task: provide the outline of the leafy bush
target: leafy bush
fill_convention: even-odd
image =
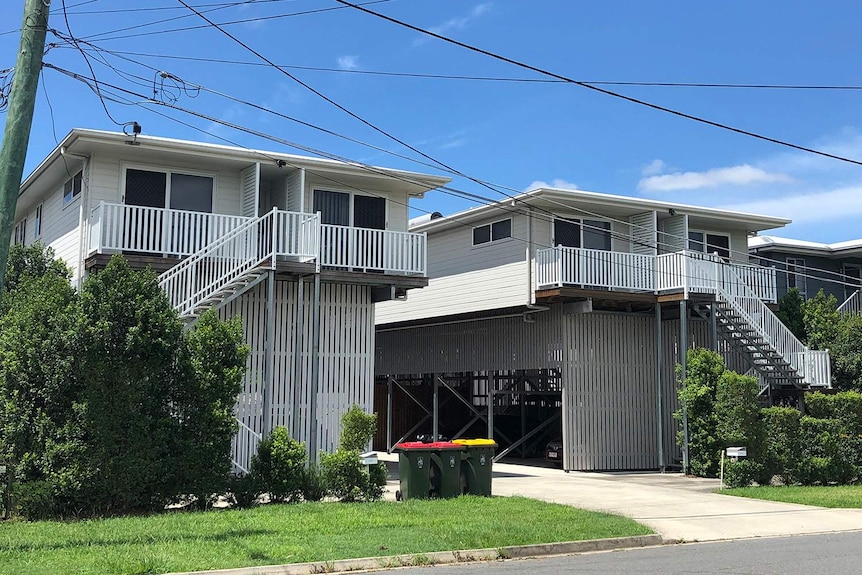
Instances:
[[[361,500],[368,482],[368,477],[359,461],[359,452],[355,450],[339,449],[335,452],[321,455],[321,473],[329,494],[344,502],[349,502]]]
[[[223,492],[230,463],[228,452],[235,425],[232,411],[243,373],[248,349],[241,344],[242,334],[238,322],[220,322],[212,311],[202,316],[195,331],[186,332],[151,271],[133,272],[120,256],[115,256],[104,270],[88,278],[79,294],[70,287],[66,268],[46,261],[49,253],[32,251],[12,257],[8,274],[13,289],[4,298],[0,326],[0,458],[17,462],[18,479],[23,483],[47,482],[51,487],[56,515],[88,515],[162,508],[166,503],[194,496],[203,503],[211,500],[214,493]]]
[[[778,302],[778,311],[776,315],[789,330],[801,341],[805,342],[807,339],[803,310],[804,306],[804,300],[797,288],[794,287],[789,289],[783,297]]]
[[[756,477],[759,473],[759,464],[750,459],[745,458],[734,461],[726,460],[724,466],[724,485],[729,488],[736,488],[747,487],[756,481]]]
[[[765,429],[764,435],[765,439],[763,459],[765,465],[769,465],[774,473],[780,476],[782,481],[785,485],[792,485],[798,481],[798,472],[800,461],[800,423],[801,413],[794,408],[782,407],[772,407],[760,411]]]
[[[836,338],[839,321],[839,315],[837,311],[838,304],[834,295],[826,295],[823,289],[820,289],[815,297],[809,299],[802,305],[803,317],[807,339],[807,345],[816,350],[831,349]]]
[[[799,469],[799,481],[807,486],[815,483],[826,484],[833,483],[844,484],[852,482],[858,474],[858,463],[853,458],[854,445],[850,442],[840,421],[835,419],[821,419],[805,416],[800,419],[800,446],[802,453]]]
[[[719,470],[721,447],[721,442],[717,434],[717,417],[714,407],[719,380],[726,369],[722,356],[712,351],[702,348],[687,351],[687,373],[677,393],[681,407],[674,415],[681,422],[686,411],[689,433],[689,472],[697,476],[717,477]],[[684,441],[684,431],[680,431],[676,440],[681,446]]]
[[[377,418],[376,414],[367,414],[357,405],[353,405],[342,417],[342,428],[339,448],[364,452],[373,437],[376,430],[376,422]]]
[[[260,441],[256,455],[252,458],[251,473],[258,478],[261,487],[264,492],[268,492],[273,500],[295,502],[301,500],[307,457],[305,445],[291,438],[287,429],[282,426],[277,426],[269,436]]]
[[[342,416],[342,429],[340,445],[336,452],[331,454],[322,454],[320,468],[321,474],[328,493],[344,502],[363,500],[372,501],[379,499],[382,495],[386,480],[385,464],[381,462],[365,471],[359,460],[359,456],[371,440],[376,428],[376,415],[364,413],[359,407],[354,405]]]
[[[254,506],[262,492],[257,477],[252,474],[245,474],[239,475],[229,474],[226,485],[228,494],[233,504],[240,508],[248,508]]]
[[[56,517],[58,512],[57,498],[52,484],[47,481],[30,481],[14,484],[13,495],[17,515],[31,521],[49,520]]]
[[[304,501],[319,501],[326,496],[326,484],[319,467],[314,464],[310,464],[303,470],[302,481],[302,496]]]

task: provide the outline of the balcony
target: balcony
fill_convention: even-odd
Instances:
[[[264,248],[279,260],[318,264],[327,269],[377,273],[424,278],[427,272],[427,242],[424,234],[329,225],[322,225],[318,214],[300,213],[274,210],[273,223],[261,228],[255,241],[259,246],[246,245],[242,249],[254,256]],[[183,259],[197,253],[255,218],[118,204],[102,202],[89,214],[89,255],[118,253]]]
[[[777,294],[775,269],[734,263],[728,263],[713,256],[695,252],[684,251],[656,256],[630,253],[559,246],[538,251],[536,257],[537,289],[549,289],[566,286],[657,294],[678,291],[688,293],[713,293],[716,286],[733,291],[735,283],[745,284],[746,293],[752,293],[763,302],[776,302]]]

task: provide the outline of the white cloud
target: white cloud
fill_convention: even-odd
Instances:
[[[825,191],[787,195],[783,197],[734,204],[721,207],[750,213],[775,215],[792,219],[794,223],[803,225],[811,223],[856,218],[862,214],[862,185],[858,185]]]
[[[429,27],[428,30],[437,34],[444,35],[449,32],[455,30],[462,30],[474,21],[491,10],[492,6],[492,2],[486,2],[475,6],[469,13],[463,16],[452,18],[441,24],[436,26]],[[429,41],[431,38],[426,35],[423,35],[412,42],[414,46],[418,46]]]
[[[462,138],[455,138],[444,143],[440,145],[440,149],[448,149],[462,147],[467,143],[466,139]]]
[[[644,176],[654,176],[662,173],[667,167],[666,163],[660,159],[656,159],[642,167],[641,174]]]
[[[337,62],[339,67],[344,70],[354,70],[358,68],[358,56],[352,55],[346,55],[338,57]]]
[[[669,174],[651,176],[641,179],[638,185],[638,189],[649,192],[662,192],[682,190],[692,190],[730,185],[735,186],[743,186],[761,183],[788,183],[794,180],[785,173],[771,172],[746,164],[736,166],[712,169],[702,172],[677,172]]]
[[[579,189],[577,184],[558,178],[552,180],[549,182],[541,180],[536,180],[529,184],[524,191],[528,191],[540,188],[554,188],[568,190],[575,190]]]

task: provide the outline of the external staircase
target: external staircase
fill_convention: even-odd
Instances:
[[[320,217],[315,214],[297,214],[274,209],[267,214],[246,221],[197,251],[158,277],[159,282],[182,319],[193,321],[207,310],[225,305],[262,282],[275,269],[279,257],[289,257],[303,261],[313,261],[318,253]]]
[[[746,356],[763,383],[761,393],[765,395],[780,388],[805,389],[816,387],[830,387],[830,369],[828,352],[810,349],[800,342],[734,269],[718,257],[700,257],[691,259],[690,264],[697,282],[690,291],[710,294],[714,296],[711,300],[703,302],[695,300],[694,309],[701,316],[708,319],[715,319],[716,325],[724,339],[736,350]]]

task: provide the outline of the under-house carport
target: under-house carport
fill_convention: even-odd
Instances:
[[[654,299],[613,309],[575,306],[554,302],[544,311],[425,325],[378,327],[375,337],[375,411],[379,414],[375,448],[388,449],[400,440],[413,440],[419,434],[447,437],[490,437],[500,444],[499,456],[541,457],[548,440],[562,438],[565,470],[649,470],[681,466],[681,452],[675,441],[680,424],[672,416],[678,408],[676,367],[682,359],[681,349],[697,346],[719,347],[715,326],[691,311],[690,301],[659,302]],[[722,349],[730,367],[745,372],[748,368],[745,359],[732,349]]]
[[[431,373],[407,375],[390,374],[377,376],[375,383],[375,411],[381,416],[374,448],[390,450],[395,444],[424,435],[439,438],[486,437],[495,439],[500,446],[495,460],[509,455],[523,458],[540,457],[548,440],[561,437],[562,380],[559,369],[518,369],[506,370]]]

